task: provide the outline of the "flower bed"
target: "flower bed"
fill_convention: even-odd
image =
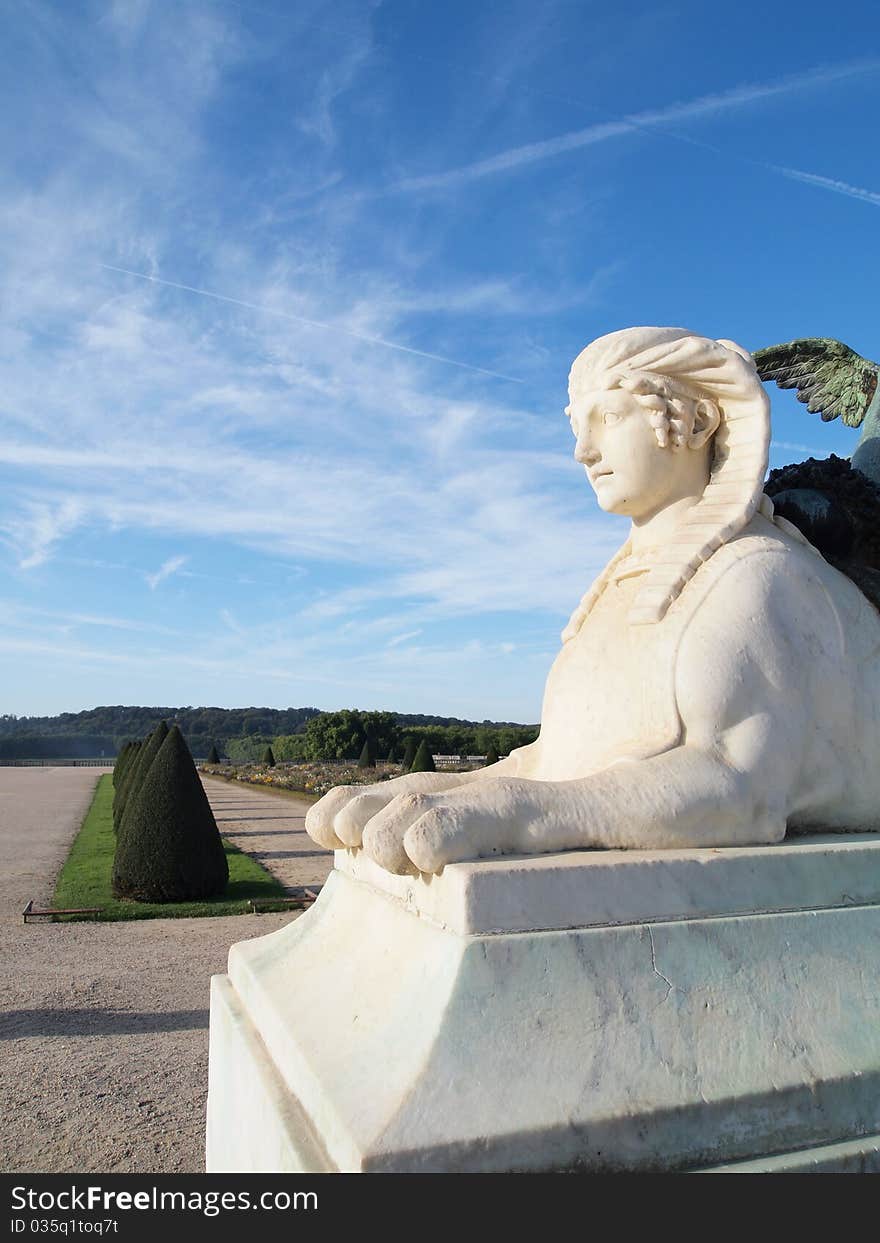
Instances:
[[[257,764],[238,765],[228,764],[200,764],[203,773],[254,785],[320,796],[336,785],[349,784],[371,784],[398,776],[402,773],[402,765],[378,762],[375,768],[358,768],[355,761],[336,763],[327,762],[315,763],[278,763],[274,768]]]

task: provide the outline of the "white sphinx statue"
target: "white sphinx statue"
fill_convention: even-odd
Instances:
[[[880,1170],[880,999],[870,986],[880,922],[880,835],[880,783],[880,615],[854,582],[823,559],[762,495],[769,437],[769,402],[746,351],[677,329],[637,328],[600,337],[572,365],[569,410],[577,450],[602,508],[631,518],[631,536],[578,605],[547,680],[540,738],[493,766],[468,774],[413,774],[373,786],[335,789],[309,810],[306,828],[324,847],[343,848],[313,908],[281,929],[231,947],[228,974],[213,980],[207,1140],[208,1171]],[[814,831],[808,839],[782,840],[791,828]]]
[[[563,646],[547,678],[539,739],[488,768],[465,774],[418,773],[367,787],[337,787],[311,808],[305,823],[310,836],[327,848],[359,848],[389,872],[437,873],[447,864],[497,855],[525,855],[585,848],[659,849],[777,843],[791,830],[880,830],[880,616],[853,582],[828,564],[790,523],[777,517],[762,491],[769,445],[769,402],[748,353],[732,342],[710,340],[677,328],[633,328],[599,337],[580,354],[570,370],[568,414],[576,441],[575,458],[582,463],[602,509],[631,518],[631,535],[581,601],[563,634]]]

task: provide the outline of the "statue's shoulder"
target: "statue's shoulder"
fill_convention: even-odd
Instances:
[[[769,598],[794,600],[824,577],[823,571],[830,568],[821,556],[790,523],[773,519],[771,513],[757,512],[742,530],[728,540],[705,561],[682,596],[682,603],[692,612],[711,598],[713,609],[725,609],[727,600],[734,605],[733,615],[740,615],[742,606],[751,605],[758,609]]]
[[[753,570],[759,568],[771,574],[797,575],[801,570],[817,570],[820,564],[826,564],[822,556],[790,522],[773,516],[771,508],[764,506],[739,532],[724,543],[704,565],[714,577],[724,576],[728,571],[744,562],[751,562]]]
[[[735,536],[725,543],[703,564],[670,612],[680,608],[686,634],[723,635],[737,647],[756,641],[767,644],[775,634],[791,637],[793,632],[835,636],[835,650],[843,643],[874,661],[877,641],[878,611],[850,578],[832,565],[789,522],[767,513],[765,507]]]
[[[758,555],[780,555],[811,558],[821,556],[791,523],[773,516],[771,507],[764,505],[739,532],[726,542],[719,551],[726,554],[726,560],[735,561]]]

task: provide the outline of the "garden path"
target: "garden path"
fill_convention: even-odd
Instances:
[[[0,905],[0,919],[21,923],[21,911],[30,898],[38,908],[51,901],[57,875],[90,805],[99,776],[111,769],[95,767],[5,767],[0,767],[0,890],[4,896]]]
[[[243,851],[256,859],[290,891],[323,884],[333,866],[333,854],[314,843],[305,832],[304,818],[313,801],[286,793],[264,791],[254,786],[203,775],[202,780],[222,836]]]

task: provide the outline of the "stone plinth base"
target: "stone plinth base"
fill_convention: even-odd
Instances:
[[[231,947],[228,977],[215,977],[212,987],[207,1167],[210,1172],[647,1170],[880,1168],[880,836],[856,835],[788,841],[774,847],[658,852],[588,852],[453,865],[431,880],[390,877],[358,853],[338,852],[335,869],[314,908],[279,932]]]

